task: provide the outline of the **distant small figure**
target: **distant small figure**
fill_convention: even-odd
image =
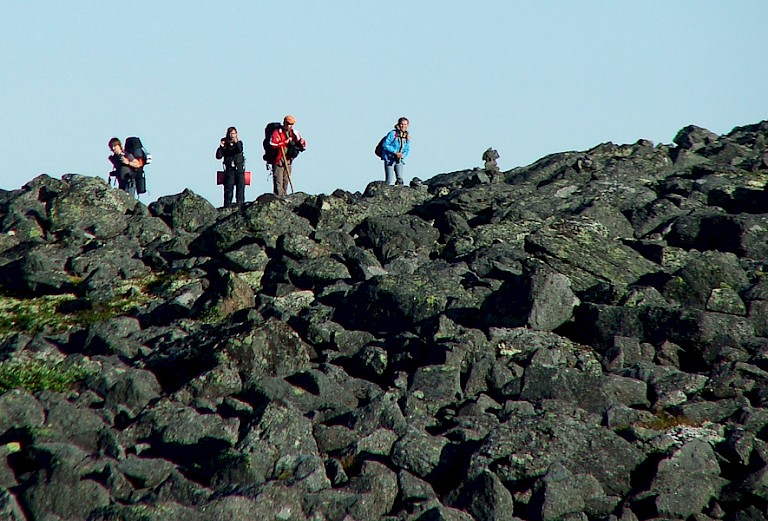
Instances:
[[[408,131],[409,121],[406,117],[400,117],[393,130],[388,133],[382,140],[381,154],[381,158],[384,162],[385,176],[386,183],[390,185],[394,184],[399,185],[404,185],[403,177],[404,161],[408,154],[410,147],[410,140]]]
[[[290,115],[285,115],[282,126],[274,130],[270,139],[269,145],[275,152],[272,164],[273,182],[273,191],[276,196],[285,196],[290,184],[292,192],[293,188],[291,177],[291,168],[293,160],[298,156],[298,154],[306,149],[306,142],[294,127],[296,120],[294,116]]]
[[[245,162],[243,152],[243,142],[239,140],[237,129],[233,125],[227,129],[227,135],[220,140],[220,144],[216,151],[216,158],[222,160],[224,171],[224,207],[227,208],[232,206],[233,193],[236,186],[236,205],[241,208],[245,205]]]
[[[108,145],[113,154],[107,158],[113,164],[113,170],[109,175],[116,178],[118,183],[119,188],[127,192],[133,197],[137,198],[137,178],[141,173],[146,159],[141,157],[135,157],[132,153],[124,151],[123,146],[119,138],[114,137],[109,140]]]
[[[496,150],[492,148],[489,148],[483,153],[482,158],[485,163],[484,169],[490,173],[499,173],[500,171],[496,161],[500,156]]]

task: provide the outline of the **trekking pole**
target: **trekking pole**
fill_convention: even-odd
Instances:
[[[281,147],[281,151],[282,155],[283,163],[288,180],[292,195],[294,193],[294,189],[291,177],[291,166],[287,159],[287,153],[286,147]]]

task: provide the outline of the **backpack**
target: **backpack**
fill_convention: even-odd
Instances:
[[[152,162],[152,157],[150,153],[145,149],[141,142],[140,138],[136,137],[129,137],[125,139],[124,152],[131,154],[135,158],[144,158],[144,166],[148,165]]]
[[[144,166],[149,165],[152,160],[151,154],[145,149],[141,142],[140,138],[136,137],[128,137],[125,141],[124,151],[129,154],[138,159],[141,158],[144,160]],[[146,193],[146,179],[143,167],[136,170],[135,182],[137,194],[141,194]]]
[[[382,158],[383,150],[383,144],[388,134],[386,135],[380,139],[374,150],[374,152],[377,157]]]
[[[278,122],[272,122],[267,124],[265,128],[265,136],[263,142],[263,147],[264,151],[263,160],[269,164],[274,164],[277,158],[277,150],[270,146],[270,140],[272,135],[276,129],[282,127],[282,124]]]

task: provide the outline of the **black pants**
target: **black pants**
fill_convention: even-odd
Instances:
[[[136,188],[135,173],[132,168],[131,168],[126,165],[122,165],[117,172],[117,179],[119,188],[129,193],[134,197],[136,197]]]
[[[245,175],[244,171],[240,171],[233,169],[226,169],[224,179],[224,206],[228,207],[232,205],[233,192],[236,190],[236,201],[238,206],[243,206],[245,202]]]

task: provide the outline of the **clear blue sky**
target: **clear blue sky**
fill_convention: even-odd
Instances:
[[[372,149],[401,115],[410,118],[412,143],[405,179],[481,166],[481,153],[491,145],[499,151],[502,170],[526,165],[549,153],[586,149],[603,142],[630,143],[642,138],[668,144],[680,128],[693,123],[720,134],[768,118],[768,77],[764,55],[768,45],[768,0],[597,1],[410,1],[317,0],[204,2],[170,0],[121,2],[33,0],[6,4],[0,20],[0,189],[16,189],[43,172],[55,178],[70,172],[106,178],[109,137],[139,135],[155,159],[147,170],[149,193],[141,199],[146,203],[188,188],[220,207],[223,190],[215,185],[215,150],[228,125],[237,126],[255,182],[245,192],[248,201],[272,189],[260,155],[264,124],[293,113],[309,148],[294,164],[294,188],[311,194],[330,193],[337,188],[361,192],[371,180],[383,179],[383,169]]]

